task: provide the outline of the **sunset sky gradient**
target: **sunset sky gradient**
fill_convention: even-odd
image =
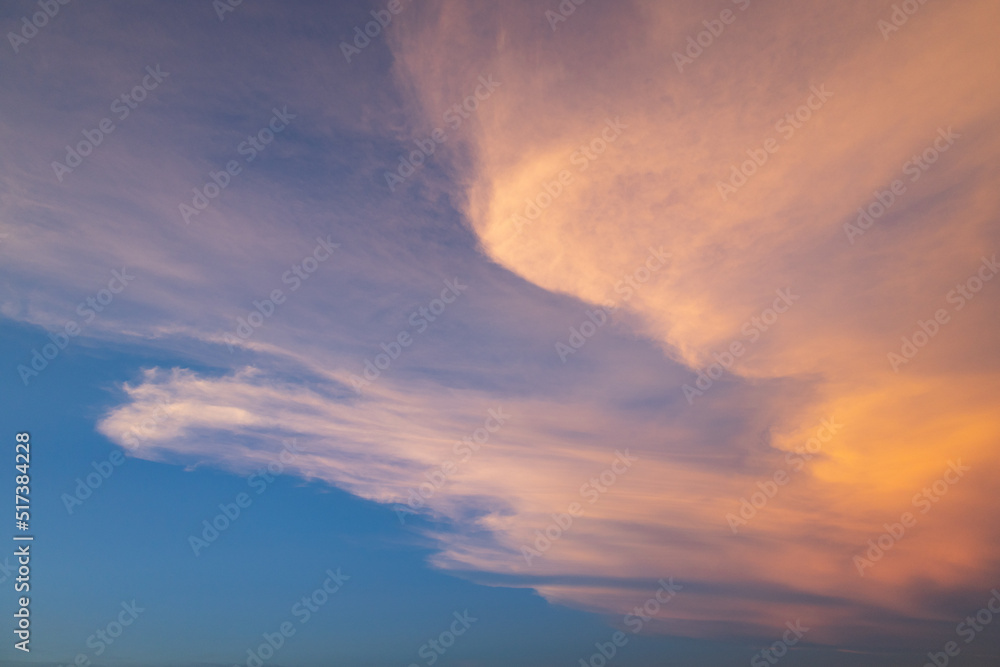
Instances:
[[[205,2],[70,2],[25,44],[0,55],[0,330],[4,331],[3,419],[7,433],[30,429],[37,444],[38,651],[27,657],[0,647],[3,664],[68,665],[121,600],[142,597],[151,612],[104,657],[109,665],[233,665],[336,565],[358,573],[330,603],[329,632],[303,629],[268,665],[427,664],[417,649],[474,599],[484,617],[440,664],[578,665],[619,629],[633,637],[627,616],[670,578],[683,587],[608,664],[744,665],[798,619],[811,629],[782,661],[789,665],[921,665],[949,640],[960,642],[963,665],[995,665],[1000,643],[995,624],[966,645],[955,625],[984,606],[1000,583],[1000,524],[997,519],[1000,264],[999,4],[986,0],[930,1],[895,17],[892,2],[641,1],[564,3],[409,0],[364,48],[343,48],[386,2],[245,2],[222,14]],[[269,492],[200,556],[188,539],[290,442],[298,448]],[[127,461],[72,512],[62,497],[115,450]],[[70,172],[52,167],[107,116],[116,127]],[[168,75],[123,119],[111,104],[158,66]],[[71,320],[81,331],[38,373],[20,371]],[[91,320],[78,307],[123,270],[135,277]],[[194,216],[183,209],[232,160],[241,170]],[[4,34],[39,8],[33,2],[7,2],[0,10]],[[909,512],[913,523],[876,559],[870,545]],[[282,127],[251,161],[244,143],[278,116]],[[582,509],[553,539],[539,539],[574,502]],[[254,328],[246,318],[277,289],[282,297]],[[391,592],[406,572],[405,603]]]

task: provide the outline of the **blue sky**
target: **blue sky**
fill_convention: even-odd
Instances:
[[[33,517],[32,654],[0,644],[2,664],[69,665],[81,654],[97,665],[247,665],[267,635],[294,628],[264,665],[728,665],[734,663],[917,665],[955,638],[999,584],[993,514],[997,445],[995,324],[999,306],[998,94],[984,83],[1000,63],[994,4],[981,0],[922,5],[816,1],[790,8],[744,0],[603,3],[489,2],[97,2],[45,5],[17,0],[0,5],[6,44],[0,56],[0,409],[7,434],[31,432]],[[961,647],[963,665],[993,664],[1000,639],[988,626]],[[143,610],[101,654],[91,635],[128,614],[132,601]],[[301,623],[302,596],[327,600]],[[6,581],[0,609],[17,608]]]

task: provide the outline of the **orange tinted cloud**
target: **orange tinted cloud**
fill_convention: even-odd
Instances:
[[[583,301],[579,316],[553,335],[546,308],[510,290],[448,315],[461,323],[517,322],[526,367],[536,363],[532,346],[545,347],[553,366],[516,370],[538,386],[509,390],[511,370],[473,356],[486,345],[465,333],[425,365],[455,375],[437,382],[389,373],[358,396],[350,392],[350,376],[392,326],[356,334],[324,317],[337,283],[325,293],[287,305],[303,319],[274,320],[248,343],[261,367],[211,374],[182,370],[148,372],[101,423],[102,432],[124,445],[133,425],[155,422],[132,452],[139,457],[249,469],[273,457],[281,437],[296,437],[304,453],[291,465],[297,474],[437,519],[435,564],[507,585],[532,586],[550,600],[620,617],[650,595],[649,582],[672,576],[686,587],[648,628],[699,637],[748,632],[769,637],[789,619],[803,618],[813,641],[845,642],[914,632],[943,617],[938,600],[994,586],[996,529],[982,524],[993,506],[990,471],[996,468],[998,359],[992,348],[1000,281],[984,283],[973,299],[948,298],[997,251],[997,91],[984,83],[1000,62],[993,30],[1000,10],[988,2],[929,3],[886,41],[876,23],[892,10],[859,2],[816,4],[807,10],[759,3],[585,3],[554,31],[539,5],[432,2],[400,18],[386,38],[395,50],[399,86],[423,121],[411,130],[421,140],[487,76],[501,84],[434,157],[459,183],[444,187],[427,168],[407,182],[454,195],[488,258],[540,288]],[[273,251],[270,238],[232,211],[188,246],[219,261],[220,272],[185,267],[156,252],[146,268],[181,283],[144,298],[222,327],[156,329],[145,336],[184,335],[219,345],[231,322],[208,297],[243,280],[226,268]],[[436,469],[463,456],[454,448],[499,405],[512,417],[415,510],[405,503]],[[561,363],[553,347],[599,303],[620,308],[589,342]],[[673,55],[725,7],[737,18],[680,73]],[[907,511],[917,520],[861,577],[854,559]],[[896,373],[888,359],[943,308],[949,319]],[[844,230],[899,180],[906,188],[860,237]],[[918,498],[958,460],[972,469],[936,500]],[[913,159],[931,148],[950,127],[957,138],[926,169]],[[266,294],[288,262],[263,266],[253,288]],[[156,199],[172,216],[187,180],[175,176],[176,186]],[[284,378],[288,368],[328,384],[301,387]],[[102,253],[127,255],[112,227]],[[616,450],[637,458],[624,472],[614,472]],[[497,384],[476,389],[459,380],[479,375]],[[283,241],[291,262],[309,249]],[[651,253],[670,253],[655,271],[646,262]],[[376,283],[360,258],[349,268]],[[285,196],[264,209],[283,216]],[[710,366],[731,353],[724,375]],[[378,272],[396,268],[387,250]],[[737,188],[733,167],[751,172]],[[843,425],[820,436],[824,419]],[[687,401],[684,383],[703,392]]]
[[[552,31],[537,8],[524,3],[491,8],[445,1],[394,41],[401,78],[414,82],[419,105],[440,109],[480,72],[492,72],[505,86],[477,118],[469,143],[475,167],[467,177],[468,216],[490,257],[539,286],[598,304],[621,300],[614,283],[637,270],[651,246],[665,246],[673,256],[669,268],[636,290],[625,306],[642,321],[641,331],[696,374],[739,341],[746,347],[728,371],[747,380],[807,378],[818,393],[807,406],[789,406],[764,457],[768,461],[804,442],[821,417],[834,415],[847,426],[748,530],[750,543],[714,533],[722,513],[755,487],[722,474],[663,485],[670,457],[647,468],[598,516],[540,570],[638,577],[670,574],[719,582],[725,576],[705,569],[706,553],[745,580],[881,606],[903,615],[932,614],[914,609],[911,588],[917,580],[952,589],[983,589],[997,537],[974,521],[991,501],[981,493],[985,472],[995,466],[999,425],[990,388],[997,386],[997,358],[990,341],[1000,282],[985,282],[973,300],[954,295],[998,251],[997,134],[1000,94],[985,83],[1000,63],[992,28],[1000,18],[995,2],[928,4],[887,39],[878,25],[893,9],[853,1],[799,9],[752,3],[680,73],[674,56],[714,13],[702,4],[640,2],[582,6]],[[861,580],[850,557],[912,505],[910,499],[959,457],[974,471],[932,509],[893,551]],[[623,524],[678,529],[695,544],[639,539],[610,554],[596,551],[620,542]],[[888,358],[943,308],[949,320],[895,373]],[[775,290],[789,288],[801,299],[751,340],[742,328],[770,306]],[[879,199],[889,209],[859,237],[844,226]],[[550,598],[592,605],[589,588],[544,586]],[[485,569],[503,566],[463,552],[454,558]],[[775,605],[761,599],[753,615],[775,611]],[[712,404],[712,389],[696,400]],[[829,610],[831,626],[845,620]]]

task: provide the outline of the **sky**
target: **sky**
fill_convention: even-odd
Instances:
[[[0,605],[7,619],[0,664],[15,666],[201,667],[675,665],[995,665],[1000,653],[1000,523],[997,518],[1000,267],[999,5],[988,0],[766,3],[761,0],[510,0],[70,2],[6,0],[0,16],[0,406],[7,471],[0,479],[5,498],[15,494],[15,434],[30,433],[30,652],[18,647],[17,540],[0,551]]]

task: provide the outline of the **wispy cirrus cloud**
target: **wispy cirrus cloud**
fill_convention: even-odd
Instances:
[[[73,62],[31,61],[2,75],[13,109],[0,125],[5,169],[2,313],[12,319],[57,328],[114,267],[133,266],[141,279],[85,334],[93,340],[163,347],[190,357],[192,368],[151,369],[123,386],[122,403],[100,422],[101,433],[123,445],[130,427],[167,408],[171,416],[130,455],[179,464],[251,470],[293,436],[304,452],[291,469],[372,500],[399,505],[497,405],[510,413],[510,422],[428,499],[420,529],[436,542],[435,565],[488,583],[533,587],[551,601],[619,616],[647,597],[648,583],[672,575],[686,587],[650,629],[695,637],[737,633],[768,637],[790,617],[815,618],[810,641],[847,642],[912,635],[941,620],[940,601],[982,589],[994,568],[995,532],[975,519],[990,511],[989,479],[972,473],[862,580],[850,559],[956,457],[987,471],[995,463],[997,355],[990,353],[991,317],[1000,293],[990,284],[898,375],[885,357],[947,298],[998,247],[995,188],[997,95],[981,83],[1000,58],[989,28],[998,18],[992,4],[970,1],[926,7],[886,43],[875,26],[885,7],[822,2],[808,13],[754,2],[691,66],[678,73],[673,55],[714,11],[694,2],[587,5],[554,32],[536,5],[436,2],[409,9],[349,67],[319,38],[321,30],[350,31],[315,15],[315,34],[296,34],[294,49],[277,50],[292,29],[271,8],[246,5],[220,23],[212,15],[180,38],[155,37],[126,11],[117,19],[135,27],[133,42],[78,44],[53,24],[49,48],[87,54],[88,76]],[[61,184],[49,165],[151,63],[170,71],[168,83]],[[285,104],[297,119],[189,226],[177,210],[271,115]],[[945,126],[962,136],[859,243],[850,244],[842,229]],[[488,73],[503,84],[395,193],[385,186],[384,174]],[[360,395],[350,380],[456,275],[470,290]],[[282,276],[328,234],[341,247],[246,341],[230,353],[225,338],[258,300],[288,286]],[[726,518],[830,418],[844,426],[736,536]],[[725,202],[717,186],[822,84],[833,95]],[[735,342],[750,342],[742,327],[788,289],[800,296],[692,406],[681,389]],[[622,306],[565,365],[554,349],[596,304]],[[651,247],[669,250],[670,260],[625,301],[614,286],[644,263]],[[42,78],[73,91],[78,104],[30,115]],[[639,461],[608,485],[600,477],[625,449]],[[511,220],[532,202],[544,210],[519,231]],[[522,555],[554,523],[549,547],[535,559]],[[85,17],[94,35],[108,30],[107,12]],[[561,517],[574,502],[583,510],[566,529]],[[246,26],[222,43],[216,37],[239,21]]]

